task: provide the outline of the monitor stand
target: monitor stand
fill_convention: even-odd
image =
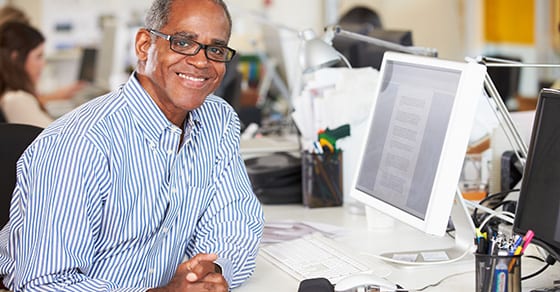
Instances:
[[[435,264],[443,262],[447,262],[458,261],[462,259],[468,259],[473,257],[473,240],[475,236],[475,227],[460,191],[457,189],[451,212],[451,220],[455,229],[454,242],[452,246],[446,248],[427,250],[420,250],[404,251],[384,253],[380,255],[381,259],[389,262],[406,265],[424,265]]]

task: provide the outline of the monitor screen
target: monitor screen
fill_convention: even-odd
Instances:
[[[95,48],[83,48],[82,53],[78,75],[78,80],[87,82],[92,83],[95,81],[96,66],[97,54],[98,50]]]
[[[483,91],[485,66],[474,63],[464,63],[392,52],[386,52],[380,72],[376,97],[370,116],[368,134],[361,149],[360,164],[355,176],[351,195],[359,201],[390,216],[430,234],[441,236],[445,233],[455,196],[478,100]]]
[[[552,89],[543,89],[539,95],[527,158],[523,174],[520,192],[514,222],[514,231],[524,235],[529,229],[535,232],[534,242],[541,245],[555,256],[556,260],[560,260],[557,256],[560,252],[560,124],[560,91]]]
[[[391,50],[384,47],[371,44],[362,41],[341,37],[333,39],[333,47],[343,54],[354,68],[368,67],[372,67],[378,70],[380,69],[384,53]],[[375,29],[367,32],[367,36],[405,46],[413,46],[412,32],[408,30],[395,30]],[[355,31],[356,33],[360,33],[360,31]]]

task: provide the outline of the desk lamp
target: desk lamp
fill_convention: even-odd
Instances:
[[[311,29],[306,29],[299,34],[300,38],[302,39],[300,61],[301,68],[303,73],[310,73],[324,67],[329,67],[336,64],[341,60],[345,63],[346,66],[350,68],[352,67],[346,57],[339,52],[332,46],[332,42],[326,40],[318,37],[316,35]]]
[[[512,120],[508,110],[488,73],[486,73],[484,86],[489,96],[494,102],[496,104],[496,108],[492,107],[504,131],[509,142],[514,149],[514,152],[517,156],[523,167],[525,166],[525,160],[527,156],[528,148],[521,135]],[[476,61],[488,67],[517,67],[521,68],[525,67],[536,68],[556,68],[560,67],[560,64],[547,64],[525,63],[517,61],[508,60],[483,56],[478,56]]]
[[[339,25],[325,26],[325,34],[321,37],[316,36],[312,29],[302,30],[298,35],[302,42],[300,46],[300,55],[299,64],[301,73],[296,76],[296,81],[292,93],[292,99],[300,93],[302,84],[301,75],[313,72],[321,68],[329,67],[337,63],[342,60],[348,68],[353,68],[345,56],[335,49],[332,45],[332,41],[334,37],[339,36],[361,41],[387,48],[391,50],[417,55],[433,57],[437,57],[437,50],[432,48],[419,47],[413,46],[405,46],[386,41],[376,38],[348,31],[343,29]]]
[[[339,25],[335,25],[325,27],[325,33],[324,38],[327,43],[332,44],[333,37],[339,36],[361,41],[396,51],[410,54],[415,55],[425,56],[432,57],[437,57],[437,50],[433,48],[420,47],[416,46],[405,46],[380,39],[365,35],[356,33],[342,29]]]
[[[422,56],[437,57],[437,50],[432,48],[419,47],[415,46],[405,46],[365,35],[360,34],[345,30],[336,24],[325,28],[325,34],[320,38],[316,36],[312,30],[305,30],[299,34],[302,40],[300,64],[301,64],[303,73],[309,73],[321,68],[331,66],[342,60],[348,68],[352,68],[349,62],[342,54],[332,47],[332,40],[338,36],[344,37],[372,44],[392,50]]]

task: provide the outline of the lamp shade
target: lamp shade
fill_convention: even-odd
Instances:
[[[332,46],[320,38],[318,38],[312,30],[305,30],[301,33],[303,41],[301,51],[301,56],[300,60],[303,73],[308,73],[324,67],[328,67],[338,63],[341,59],[341,54],[336,51]]]

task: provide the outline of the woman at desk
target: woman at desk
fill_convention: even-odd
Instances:
[[[42,105],[44,105],[50,101],[55,100],[60,100],[69,99],[73,97],[77,93],[87,85],[87,83],[83,81],[77,81],[67,85],[63,86],[52,92],[47,92],[49,93],[42,92],[37,95],[37,97]],[[8,4],[0,7],[0,25],[6,23],[15,21],[24,23],[28,25],[32,25],[30,19],[26,13],[22,10],[15,6]]]
[[[36,89],[42,71],[45,65],[44,54],[44,45],[45,39],[41,32],[27,24],[20,22],[10,22],[3,24],[0,29],[0,109],[6,121],[10,123],[20,123],[29,124],[41,127],[45,127],[51,123],[53,119],[45,110],[38,100]]]

